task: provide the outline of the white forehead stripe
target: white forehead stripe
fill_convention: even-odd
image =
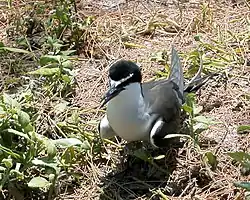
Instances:
[[[115,81],[110,78],[109,80],[111,88],[112,87],[117,87],[117,86],[131,78],[133,75],[133,73],[130,73],[132,74],[128,74],[130,75],[118,81]]]

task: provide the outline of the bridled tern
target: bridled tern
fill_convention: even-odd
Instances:
[[[204,83],[204,79],[196,88],[185,87],[183,73],[180,61],[178,54],[174,48],[172,48],[171,67],[171,71],[168,79],[159,80],[143,83],[141,83],[142,79],[142,75],[139,67],[133,62],[124,60],[120,60],[113,64],[109,69],[109,89],[103,98],[103,105],[107,104],[107,110],[105,115],[101,120],[98,126],[99,133],[102,138],[109,138],[113,136],[119,136],[123,139],[129,142],[136,141],[149,141],[154,147],[163,147],[165,143],[163,138],[169,134],[179,133],[180,123],[181,108],[184,101],[184,93],[196,90]]]

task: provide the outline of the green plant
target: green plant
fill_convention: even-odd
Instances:
[[[235,152],[229,152],[228,155],[235,161],[240,164],[241,168],[241,173],[242,171],[243,175],[247,175],[246,176],[250,174],[250,154],[242,151],[239,151]],[[250,191],[250,182],[243,181],[241,182],[234,182],[234,184],[237,188],[238,187],[248,190],[246,191]]]
[[[15,188],[23,188],[27,187],[43,189],[49,191],[49,196],[51,197],[54,191],[55,185],[60,174],[71,167],[74,162],[76,162],[76,151],[82,152],[91,148],[87,141],[83,142],[76,138],[65,138],[54,140],[48,138],[36,132],[34,124],[34,119],[30,118],[34,114],[35,110],[27,106],[28,101],[32,99],[32,93],[25,93],[20,95],[20,99],[14,98],[7,94],[3,94],[0,98],[0,175],[1,179],[0,186],[0,192],[10,184],[15,185]]]
[[[63,96],[68,95],[72,88],[75,84],[75,80],[76,72],[72,67],[72,63],[69,59],[71,58],[68,55],[75,51],[60,51],[61,46],[58,40],[53,40],[53,39],[49,37],[48,40],[52,47],[55,53],[54,55],[44,55],[40,57],[39,64],[40,64],[39,69],[36,70],[28,73],[31,75],[36,75],[41,76],[45,78],[44,82],[45,91],[47,91],[50,96],[52,95],[59,94],[59,96]]]

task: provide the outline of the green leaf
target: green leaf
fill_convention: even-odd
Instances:
[[[185,103],[182,107],[184,111],[190,114],[192,114],[193,110],[194,109],[186,104]]]
[[[248,191],[250,191],[250,182],[234,182],[234,184],[236,187],[240,187],[247,190]]]
[[[205,155],[208,161],[208,162],[211,166],[213,170],[216,168],[218,163],[217,158],[212,152],[206,152]]]
[[[44,67],[40,68],[34,71],[27,73],[29,74],[36,75],[51,76],[59,72],[60,69],[56,67],[57,68],[47,68]]]
[[[18,113],[18,120],[21,125],[23,128],[27,126],[30,122],[30,116],[25,112],[20,110]]]
[[[53,182],[56,177],[55,174],[49,174],[49,178],[50,182]]]
[[[3,95],[3,101],[5,105],[6,103],[9,107],[14,108],[18,108],[19,110],[21,106],[20,105],[17,101],[18,100],[14,99],[9,95],[5,93]]]
[[[60,103],[59,103],[56,105],[55,105],[54,109],[56,114],[59,114],[63,112],[67,109],[67,104],[69,103],[65,101]]]
[[[30,123],[28,125],[24,127],[24,132],[26,133],[30,132],[35,131],[34,125],[33,127]]]
[[[70,79],[69,75],[62,75],[62,78],[68,85],[71,81],[71,77]]]
[[[237,127],[237,133],[240,134],[247,132],[250,132],[250,125],[241,125]]]
[[[59,170],[60,170],[57,166],[58,164],[57,163],[53,161],[49,161],[45,159],[41,160],[43,159],[36,159],[32,160],[32,163],[35,165],[43,167],[49,167],[53,169],[54,169],[56,174],[59,174]]]
[[[199,35],[195,35],[194,38],[194,40],[199,42],[200,40],[201,42],[201,36]]]
[[[42,177],[35,177],[31,179],[28,184],[28,187],[35,188],[45,188],[49,186],[50,186],[51,183],[44,178]]]
[[[53,142],[56,146],[57,145],[62,148],[67,148],[73,146],[79,146],[83,144],[79,139],[75,138],[65,138],[61,139],[53,140]]]
[[[162,62],[166,62],[166,57],[165,59],[166,55],[165,57],[166,52],[162,51],[158,51],[158,52],[153,53],[150,58],[151,61]]]
[[[2,162],[6,167],[6,168],[10,169],[13,165],[12,159],[9,158],[7,159],[4,158],[2,161]]]
[[[62,63],[63,68],[73,69],[72,68],[72,62],[69,60],[67,60]]]
[[[40,57],[40,62],[41,66],[44,66],[50,63],[60,63],[61,57],[60,55],[45,55]]]
[[[244,162],[250,161],[250,154],[244,152],[238,151],[240,152],[229,152],[228,154],[230,157],[236,161],[242,163],[240,164],[244,164]]]
[[[208,129],[208,125],[203,123],[196,123],[193,127],[193,131],[197,134],[198,134],[207,129]]]
[[[7,47],[0,47],[0,50],[5,50],[10,52],[19,53],[23,53],[28,54],[32,52],[29,52],[29,51],[17,48]]]
[[[196,107],[195,105],[193,109],[194,115],[197,115],[202,111],[203,107],[202,106],[198,106]]]
[[[61,51],[61,54],[65,56],[68,56],[72,54],[76,53],[76,50],[69,50],[65,51]]]
[[[146,162],[150,161],[150,155],[147,154],[147,152],[141,149],[137,149],[139,150],[135,150],[133,153],[133,155],[142,160]]]
[[[15,158],[20,159],[21,159],[21,156],[18,154],[13,152],[12,150],[1,145],[0,146],[0,150],[6,153]]]
[[[50,158],[54,158],[56,156],[57,150],[53,142],[51,141],[53,140],[47,139],[49,140],[45,140],[44,142],[47,149],[48,157]]]
[[[3,132],[5,132],[17,135],[23,137],[28,140],[30,140],[29,136],[26,134],[22,132],[12,129],[4,129]]]
[[[24,174],[17,170],[13,169],[11,170],[10,171],[11,176],[12,175],[16,175],[14,176],[20,180],[23,180],[24,178]]]
[[[203,116],[197,116],[193,118],[194,121],[206,124],[210,125],[208,124],[213,124],[217,122],[215,122],[210,118]]]
[[[81,146],[82,148],[86,150],[90,150],[91,148],[91,147],[90,143],[86,140],[85,142],[84,140]]]

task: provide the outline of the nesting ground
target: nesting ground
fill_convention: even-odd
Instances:
[[[165,157],[160,161],[156,161],[160,168],[168,171],[167,175],[156,167],[132,157],[123,158],[122,154],[114,145],[104,144],[106,150],[103,154],[106,161],[101,163],[93,161],[85,171],[87,184],[83,184],[81,188],[75,190],[73,195],[65,195],[63,199],[190,199],[244,199],[242,191],[233,186],[234,181],[249,180],[250,176],[242,176],[238,165],[233,165],[232,160],[228,157],[227,152],[239,150],[249,151],[249,135],[243,136],[237,134],[236,129],[238,125],[249,124],[250,120],[250,103],[244,95],[249,94],[250,90],[249,79],[250,71],[249,64],[249,43],[235,39],[231,40],[231,33],[237,35],[248,32],[249,22],[244,21],[249,18],[249,5],[244,1],[210,1],[205,4],[201,1],[192,0],[188,1],[88,1],[79,3],[79,12],[85,16],[92,15],[97,17],[95,21],[96,33],[102,41],[95,41],[99,46],[99,51],[92,50],[91,58],[78,63],[79,69],[78,79],[79,87],[74,102],[84,108],[94,108],[83,116],[89,120],[98,119],[102,114],[95,109],[99,104],[100,98],[107,87],[107,77],[108,63],[119,58],[129,59],[139,63],[142,67],[144,82],[155,76],[157,70],[164,70],[164,66],[151,60],[153,53],[165,50],[169,53],[172,44],[180,53],[187,54],[198,46],[193,37],[198,34],[207,42],[221,41],[222,46],[232,50],[234,44],[242,51],[243,64],[235,63],[223,69],[230,75],[225,82],[215,83],[203,88],[198,98],[198,104],[204,106],[203,115],[210,116],[221,124],[212,125],[208,131],[202,133],[201,151],[197,152],[192,146],[186,145],[182,148],[174,148],[165,153]],[[213,171],[203,163],[203,156],[206,151],[211,151],[217,156],[218,162],[217,168]],[[183,59],[183,69],[189,69],[189,64]]]
[[[79,107],[82,121],[84,121],[86,130],[96,133],[96,129],[92,122],[98,122],[105,112],[99,109],[101,97],[107,88],[107,78],[108,64],[117,59],[122,58],[134,61],[141,65],[143,76],[143,82],[159,76],[166,69],[160,60],[168,58],[171,47],[173,44],[180,54],[186,77],[197,68],[193,58],[197,49],[203,52],[204,64],[204,73],[220,71],[221,75],[208,83],[197,95],[198,105],[203,106],[202,115],[210,117],[220,123],[212,125],[199,136],[200,144],[200,149],[195,148],[189,141],[180,147],[171,147],[165,151],[151,152],[153,157],[157,154],[158,158],[152,162],[139,159],[140,155],[125,151],[123,147],[125,142],[118,139],[103,142],[103,151],[99,157],[90,155],[86,165],[75,167],[82,174],[83,180],[80,185],[67,189],[55,199],[90,200],[122,200],[193,199],[232,199],[243,200],[245,195],[244,190],[234,187],[233,182],[250,180],[250,175],[241,171],[241,166],[230,158],[227,153],[237,151],[250,152],[250,134],[237,134],[237,126],[250,124],[250,53],[249,49],[250,27],[250,5],[247,0],[210,1],[192,0],[150,0],[146,1],[114,0],[85,0],[77,1],[77,16],[82,17],[94,16],[95,20],[87,32],[88,41],[75,62],[78,73],[77,77],[78,87],[75,96],[72,101],[73,105]],[[217,158],[217,165],[214,169],[206,162],[205,152],[212,152]],[[210,58],[214,60],[210,62]]]

